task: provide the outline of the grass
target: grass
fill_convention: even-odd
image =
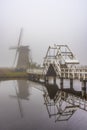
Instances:
[[[27,77],[28,76],[26,72],[9,72],[4,75],[7,77]]]
[[[28,77],[28,74],[25,72],[17,72],[7,68],[0,68],[0,78],[23,78]]]

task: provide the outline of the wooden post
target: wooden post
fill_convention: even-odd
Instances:
[[[70,89],[73,90],[73,79],[70,79]]]
[[[54,76],[54,84],[56,84],[56,76]]]
[[[48,76],[45,76],[45,84],[48,84]]]
[[[63,88],[63,78],[61,78],[60,81],[60,86],[62,90]]]
[[[86,81],[84,79],[82,82],[82,97],[86,97]]]

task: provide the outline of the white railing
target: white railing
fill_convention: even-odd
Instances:
[[[61,77],[66,78],[71,78],[76,79],[74,78],[79,79],[83,79],[83,80],[87,79],[87,70],[81,68],[80,70],[80,68],[76,69],[78,68],[74,69],[70,68],[65,69],[67,68],[62,68],[61,71]]]
[[[56,60],[54,64],[53,62],[53,66],[55,71],[58,77],[59,76],[63,78],[70,79],[70,78],[74,79],[78,79],[81,80],[79,79],[87,80],[87,67],[86,69],[84,68],[60,68],[59,64],[57,64]],[[47,73],[47,71],[49,67],[50,63],[49,65],[45,66],[45,69],[29,69],[28,68],[27,73],[34,74],[45,75],[43,74]]]

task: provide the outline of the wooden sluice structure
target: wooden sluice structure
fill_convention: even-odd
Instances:
[[[87,74],[87,67],[85,66],[81,66],[79,65],[79,61],[78,61],[73,53],[67,45],[55,45],[52,47],[49,46],[49,47],[47,51],[46,55],[44,59],[43,66],[44,64],[44,71],[45,79],[45,83],[49,83],[49,77],[53,77],[53,81],[55,85],[56,83],[56,78],[60,79],[61,88],[62,86],[63,88],[63,81],[68,79],[69,81],[70,79],[70,87],[73,87],[73,82],[74,80],[78,80],[82,82],[82,88],[84,89],[86,88]]]
[[[27,72],[29,76],[29,79],[36,82],[47,84],[49,84],[50,77],[53,78],[53,84],[56,84],[56,80],[57,78],[60,79],[60,83],[62,88],[63,88],[63,83],[64,85],[63,81],[68,79],[69,81],[70,79],[70,87],[73,87],[73,81],[77,79],[78,80],[81,82],[82,82],[82,90],[85,90],[86,89],[87,75],[87,67],[85,66],[81,66],[80,67],[79,62],[76,58],[73,53],[67,45],[55,45],[52,47],[49,46],[49,47],[47,51],[46,55],[44,59],[43,65],[43,69],[28,69]]]

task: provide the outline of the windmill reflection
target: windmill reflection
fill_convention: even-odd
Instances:
[[[17,80],[18,88],[18,93],[17,94],[20,99],[29,100],[29,94],[30,96],[28,89],[28,84],[26,80]]]
[[[83,110],[87,111],[87,104],[86,95],[83,98],[82,93],[81,91],[75,91],[75,90],[70,88],[64,89],[65,88],[59,89],[57,85],[52,85],[52,84],[50,85],[46,85],[44,91],[44,96],[43,94],[45,104],[50,118],[53,117],[55,117],[55,122],[58,121],[65,121],[70,119],[76,111],[79,108]],[[84,93],[86,94],[86,92]]]
[[[29,100],[29,95],[30,95],[28,87],[29,87],[28,84],[29,83],[25,80],[17,80],[17,87],[15,84],[15,89],[16,95],[10,95],[11,98],[17,99],[18,104],[21,117],[23,117],[23,112],[22,105],[22,101],[20,100]]]

